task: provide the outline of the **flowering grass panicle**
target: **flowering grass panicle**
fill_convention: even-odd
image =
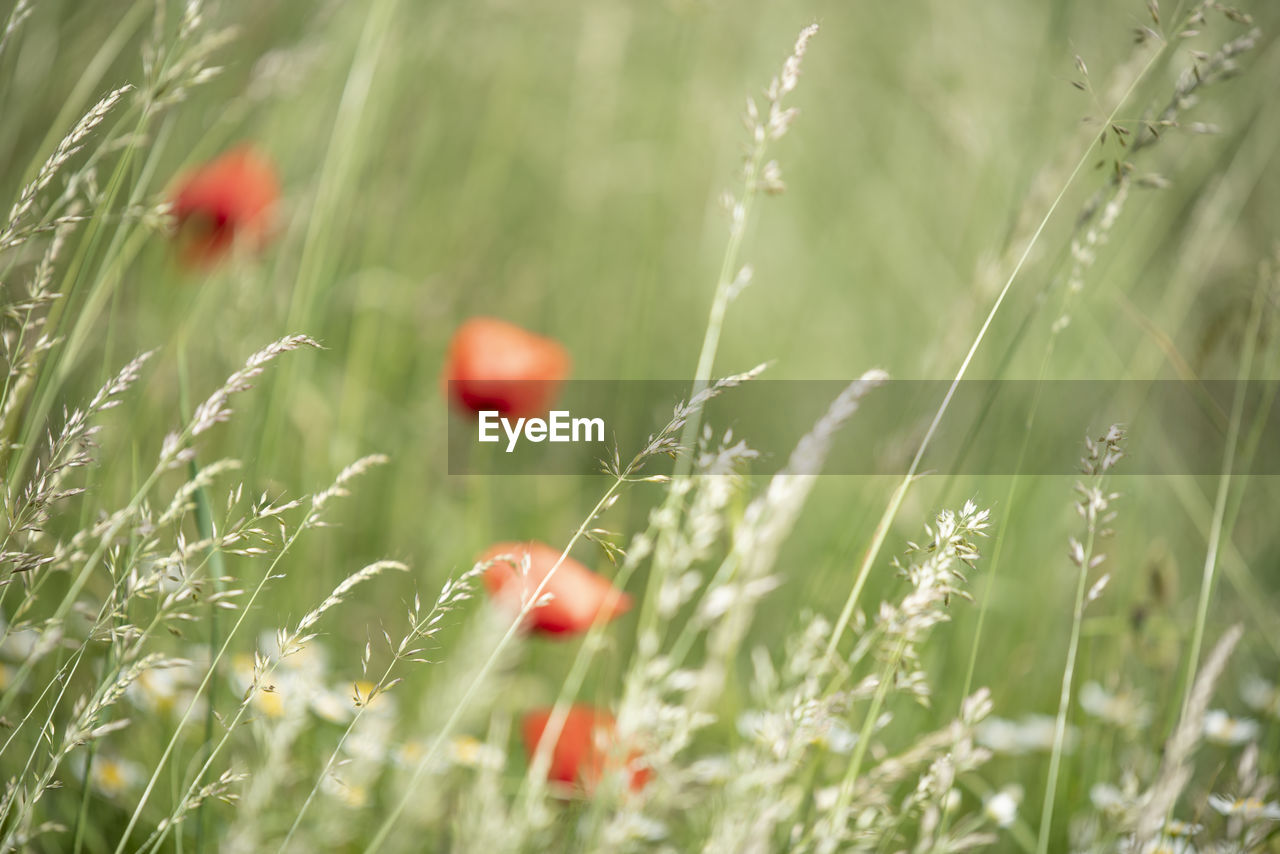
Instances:
[[[1091,590],[1087,588],[1090,573],[1104,562],[1106,557],[1099,549],[1100,541],[1113,535],[1110,525],[1117,515],[1110,506],[1120,495],[1107,490],[1107,477],[1111,470],[1124,456],[1123,443],[1125,432],[1119,425],[1113,425],[1097,440],[1085,437],[1085,456],[1080,460],[1080,469],[1088,480],[1076,483],[1075,490],[1079,497],[1073,507],[1083,522],[1085,534],[1083,542],[1073,536],[1068,540],[1068,558],[1078,571],[1071,632],[1063,674],[1045,795],[1042,808],[1037,850],[1041,854],[1048,850],[1059,771],[1063,753],[1082,624],[1086,607],[1100,594],[1109,576],[1103,575]],[[1116,703],[1111,702],[1102,711],[1112,713]]]

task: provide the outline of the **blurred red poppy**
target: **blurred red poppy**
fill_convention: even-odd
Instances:
[[[495,410],[505,417],[531,417],[545,414],[558,393],[560,385],[570,372],[571,360],[565,348],[555,340],[529,332],[508,322],[492,318],[480,317],[468,320],[459,327],[450,343],[443,377],[448,395],[455,406],[472,412]]]
[[[610,620],[628,611],[631,603],[630,597],[613,586],[610,581],[569,557],[565,558],[544,587],[541,595],[551,594],[550,600],[532,609],[528,617],[529,629],[548,634],[567,634],[585,632],[597,619]],[[519,543],[505,542],[493,545],[480,556],[479,562],[486,562],[505,555],[511,558],[495,562],[485,573],[484,582],[491,595],[506,603],[514,610],[520,608],[525,598],[532,595],[560,558],[561,551],[539,542]],[[521,563],[528,556],[528,574],[521,579]]]
[[[248,146],[240,146],[229,151],[187,175],[178,185],[173,201],[183,262],[193,266],[207,266],[226,254],[239,237],[245,237],[259,246],[265,241],[270,223],[270,210],[279,197],[279,185],[274,166],[266,157]]]
[[[563,726],[552,750],[547,780],[570,785],[579,785],[588,792],[600,782],[606,770],[606,761],[611,758],[611,746],[615,733],[615,721],[609,713],[589,706],[575,705],[568,710]],[[549,723],[552,709],[542,709],[527,714],[523,721],[523,738],[527,754],[531,762]],[[651,774],[638,760],[639,754],[633,751],[628,760],[629,784],[632,791],[639,791],[647,784]]]

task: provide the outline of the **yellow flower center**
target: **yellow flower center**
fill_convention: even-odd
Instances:
[[[278,692],[272,691],[260,690],[256,693],[255,702],[261,712],[268,717],[275,718],[283,717],[284,711],[284,705],[283,700]]]

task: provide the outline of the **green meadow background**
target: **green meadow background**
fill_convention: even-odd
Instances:
[[[775,150],[788,190],[760,202],[744,246],[755,281],[730,307],[715,372],[726,375],[768,361],[770,379],[851,379],[874,367],[906,379],[951,379],[1040,221],[1052,209],[968,370],[973,379],[1234,377],[1260,270],[1280,236],[1280,6],[1245,3],[1263,34],[1234,79],[1212,85],[1133,162],[1135,173],[1168,179],[1161,190],[1137,185],[1069,304],[1070,324],[1056,337],[1077,215],[1126,154],[1099,123],[1118,98],[1112,80],[1156,56],[1116,116],[1132,132],[1165,105],[1193,50],[1213,51],[1248,28],[1214,15],[1199,34],[1160,53],[1134,45],[1134,28],[1154,26],[1143,2],[762,2],[758,0],[249,2],[210,3],[206,17],[237,32],[212,58],[223,72],[139,129],[136,114],[107,121],[103,136],[140,142],[122,176],[124,196],[148,204],[165,198],[183,172],[237,143],[250,142],[277,163],[284,188],[270,245],[204,272],[181,268],[166,234],[126,219],[105,226],[65,304],[84,325],[78,353],[60,352],[56,407],[76,404],[142,349],[159,353],[125,405],[107,415],[89,487],[109,505],[126,500],[192,399],[201,400],[256,349],[289,332],[310,334],[326,349],[285,355],[200,447],[200,459],[241,458],[248,488],[288,496],[320,488],[357,456],[385,452],[393,462],[361,479],[328,528],[302,540],[250,621],[260,630],[298,619],[350,572],[382,556],[408,562],[411,573],[382,575],[333,615],[323,639],[337,672],[357,676],[364,643],[496,540],[565,542],[608,484],[601,477],[449,477],[441,368],[450,333],[470,315],[496,315],[564,343],[582,380],[692,379],[728,226],[717,198],[739,184],[744,97],[760,93],[806,24],[820,22],[791,103],[801,114]],[[974,674],[1006,717],[1056,710],[1075,582],[1065,543],[1077,529],[1070,477],[1021,478],[1011,507],[1009,478],[935,476],[918,482],[890,534],[863,607],[897,583],[888,562],[938,509],[972,498],[1009,521],[998,578],[988,587],[984,557],[970,589],[990,603]],[[1177,711],[1217,478],[1125,476],[1120,464],[1115,539],[1106,545],[1113,584],[1085,621],[1079,670],[1109,687],[1134,686],[1156,705],[1155,728],[1171,727]],[[153,2],[42,0],[0,61],[0,188],[12,198],[69,124],[110,88],[140,79]],[[896,478],[823,477],[778,562],[783,584],[762,603],[748,643],[778,650],[800,613],[837,614]],[[1246,672],[1276,673],[1280,590],[1276,479],[1237,480],[1207,638],[1238,620],[1247,628],[1221,696]],[[936,679],[934,709],[917,711],[922,729],[953,716],[970,658],[978,607],[959,601],[926,656]],[[554,699],[573,647],[535,639],[520,659],[504,702],[514,711]],[[608,706],[634,641],[634,613],[617,622],[583,695]],[[1087,743],[1066,758],[1061,810],[1086,798],[1087,781],[1115,773],[1105,744]],[[625,539],[663,497],[659,485],[628,491],[607,520]],[[1043,757],[996,759],[985,772],[993,784],[1018,779],[1038,806]],[[409,670],[400,704],[432,703],[433,668]],[[1279,341],[1262,338],[1253,377],[1280,379]],[[744,697],[729,684],[716,728],[729,733]],[[467,610],[454,614],[432,657],[447,659]],[[604,552],[584,541],[573,556],[608,573]],[[114,240],[125,248],[107,273],[92,265]],[[1162,20],[1177,21],[1189,4],[1164,3]]]

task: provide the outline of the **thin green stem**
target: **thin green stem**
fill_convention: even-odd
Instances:
[[[1243,411],[1267,294],[1268,277],[1261,277],[1254,295],[1249,323],[1244,336],[1234,398],[1204,562],[1195,623],[1186,667],[1181,708],[1185,716],[1194,684],[1208,616],[1208,610],[1217,573],[1218,556],[1220,551],[1237,447],[1243,415]]]
[[[81,797],[73,833],[73,854],[80,854],[83,847],[84,835],[88,822],[89,805],[91,797],[91,782],[94,763],[96,759],[99,743],[95,740],[88,748],[81,784],[82,788]]]
[[[841,800],[846,807],[851,798],[874,731],[875,725],[894,679],[894,675],[906,646],[906,639],[900,639],[890,660],[881,671],[876,693],[869,707],[862,727],[859,732],[857,743],[841,787]]]
[[[1064,669],[1054,732],[1045,797],[1043,803],[1037,845],[1037,854],[1045,854],[1048,850],[1051,825],[1061,761],[1064,749],[1067,720],[1084,610],[1089,568],[1093,558],[1096,525],[1090,523],[1079,568],[1074,602],[1072,627]]]
[[[377,105],[374,83],[378,68],[388,54],[386,43],[392,31],[398,0],[380,0],[370,5],[347,76],[319,171],[314,202],[306,223],[288,315],[290,328],[311,329],[320,286],[332,275],[331,267],[336,256],[333,234],[349,211],[348,199],[355,194],[354,186],[377,119],[369,115]],[[273,382],[273,388],[282,392],[271,395],[259,455],[264,459],[277,459],[277,441],[286,432],[280,428],[286,409],[276,403],[297,383],[301,368],[288,367]]]

